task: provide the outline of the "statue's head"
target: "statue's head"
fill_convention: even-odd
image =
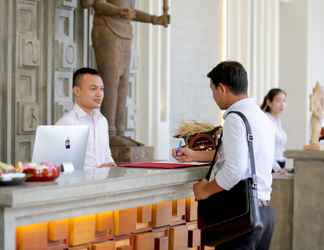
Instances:
[[[88,8],[92,7],[94,5],[95,1],[96,0],[80,0],[81,2],[81,7],[85,9]]]

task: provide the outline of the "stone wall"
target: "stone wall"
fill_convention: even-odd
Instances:
[[[83,45],[88,35],[77,31],[82,30],[84,26],[82,10],[78,6],[78,0],[61,1],[45,0],[0,0],[0,29],[1,33],[0,46],[1,57],[0,62],[0,110],[1,114],[0,137],[0,160],[14,163],[16,160],[30,161],[35,133],[37,126],[43,124],[51,124],[67,110],[72,106],[72,74],[75,68],[84,65],[86,49]]]

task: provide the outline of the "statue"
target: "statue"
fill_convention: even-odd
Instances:
[[[105,95],[102,106],[102,112],[107,117],[109,124],[109,133],[112,138],[112,145],[115,137],[123,137],[126,126],[126,100],[128,93],[129,70],[131,58],[132,38],[132,28],[131,21],[135,21],[168,27],[169,22],[168,7],[167,0],[164,0],[163,15],[159,16],[151,15],[135,9],[135,0],[81,0],[81,6],[84,8],[92,8],[94,11],[94,17],[92,35],[92,39],[97,66],[105,84],[104,95]]]
[[[319,140],[321,129],[321,123],[323,115],[324,109],[323,99],[324,97],[321,85],[320,85],[318,81],[313,89],[312,94],[309,96],[310,100],[311,124],[311,133],[310,144],[303,147],[307,150],[319,150],[321,149],[320,145]]]

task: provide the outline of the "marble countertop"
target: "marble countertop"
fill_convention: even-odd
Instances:
[[[54,182],[36,183],[29,182],[19,186],[6,187],[0,186],[0,207],[22,208],[23,207],[34,206],[62,202],[70,202],[82,199],[88,197],[92,199],[105,197],[106,198],[110,196],[115,199],[122,198],[123,194],[132,193],[139,195],[154,191],[158,194],[159,189],[165,189],[178,186],[189,185],[205,176],[208,170],[208,166],[196,166],[196,167],[168,170],[121,168],[93,169],[85,171],[76,171],[72,174],[62,175]]]
[[[166,170],[122,168],[100,169],[95,169],[84,171],[75,172],[72,174],[62,175],[55,182],[35,183],[28,183],[18,186],[6,187],[0,186],[0,227],[1,225],[1,216],[5,218],[2,222],[6,221],[6,226],[13,225],[13,228],[21,225],[28,225],[42,222],[75,217],[85,215],[94,214],[102,212],[135,207],[152,204],[156,204],[160,202],[187,198],[193,196],[192,188],[192,184],[206,176],[209,166],[196,166],[189,168]],[[274,182],[291,180],[292,176],[274,176]],[[12,229],[10,233],[15,234],[15,230]]]

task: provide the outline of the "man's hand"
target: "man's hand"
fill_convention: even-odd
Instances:
[[[170,16],[168,15],[162,15],[160,16],[152,16],[152,24],[156,25],[160,25],[165,27],[166,29],[170,23]]]
[[[280,168],[274,171],[275,176],[276,175],[280,175],[280,176],[288,174],[288,170],[284,168],[282,169]]]
[[[209,183],[210,182],[205,179],[202,180],[198,182],[193,185],[193,189],[196,201],[197,200],[202,200],[206,199],[211,195],[207,190],[207,186]]]
[[[190,162],[195,161],[194,154],[195,156],[195,151],[192,150],[187,147],[182,147],[180,148],[172,149],[172,155],[174,158],[180,162]]]
[[[196,200],[202,200],[206,199],[210,196],[216,193],[218,193],[224,190],[224,189],[219,186],[216,181],[208,181],[205,179],[202,180],[198,182],[199,183],[194,184],[193,189],[195,196]]]
[[[136,15],[136,11],[134,9],[128,8],[122,8],[120,11],[119,15],[123,18],[126,19],[131,20],[135,19]]]
[[[81,7],[84,8],[89,8],[93,6],[95,2],[95,0],[81,0],[80,3],[81,3]]]
[[[98,168],[114,167],[117,167],[117,164],[113,162],[108,162],[110,163],[105,163],[98,166]]]

